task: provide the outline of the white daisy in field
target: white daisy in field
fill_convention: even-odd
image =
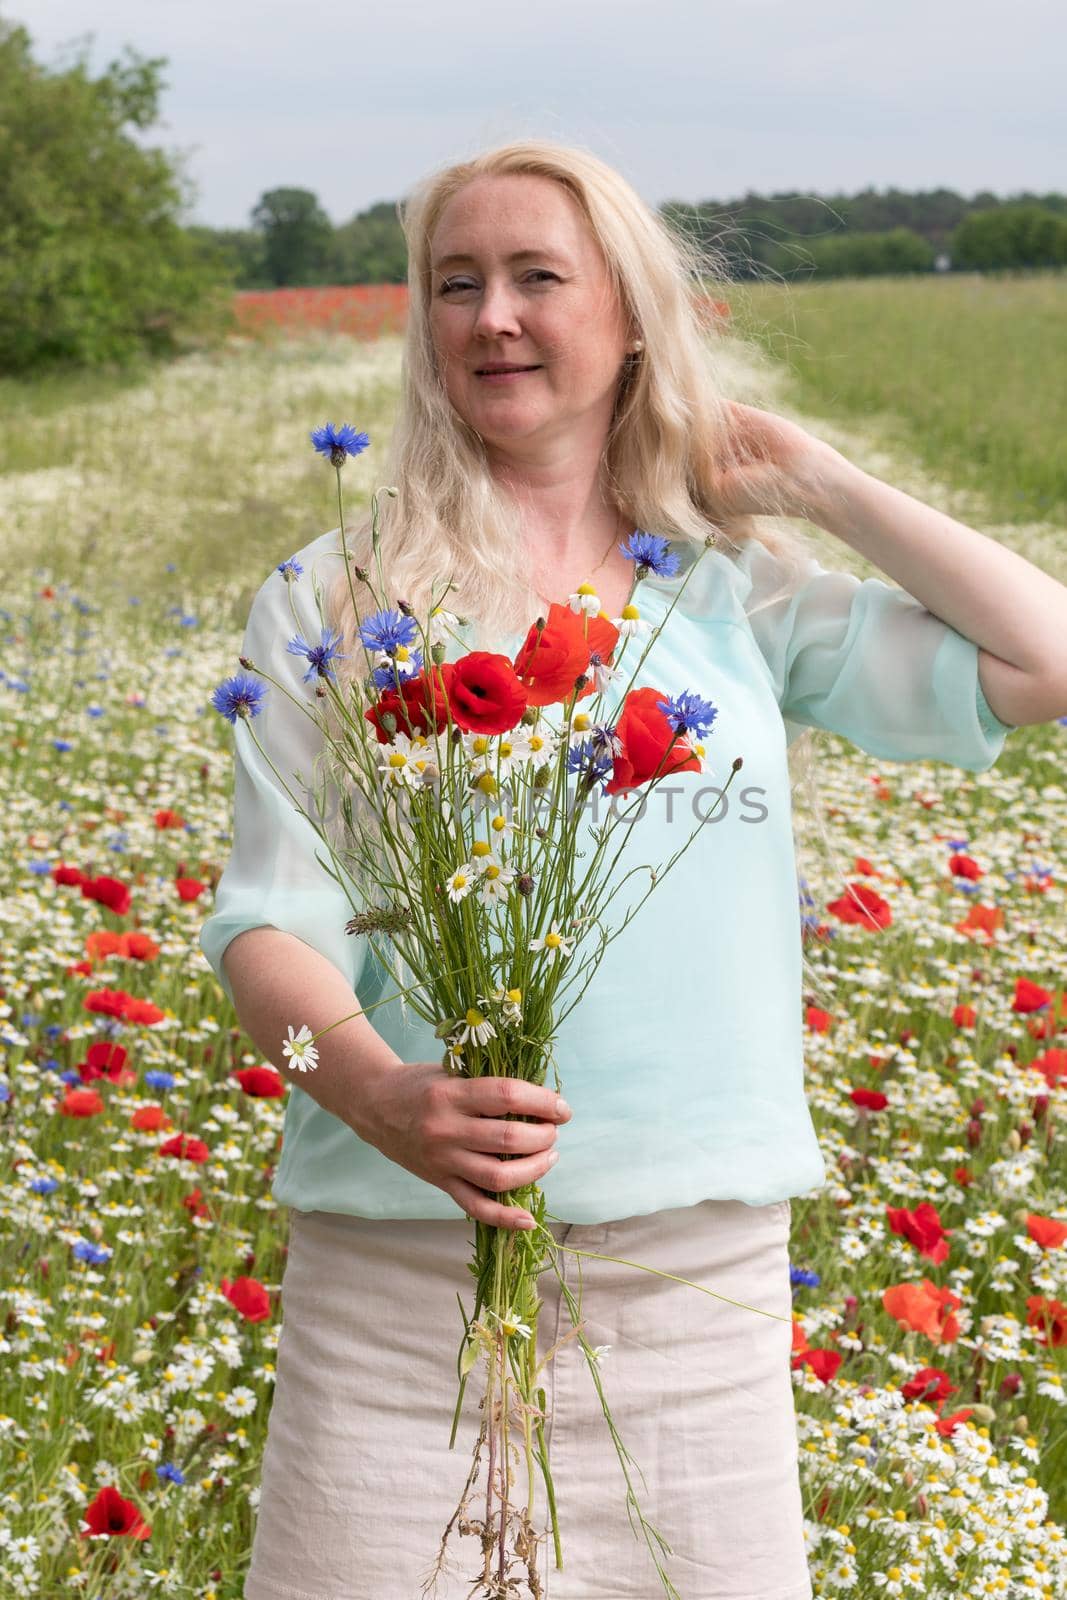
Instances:
[[[487,861],[484,866],[480,875],[479,890],[479,900],[485,904],[506,899],[508,890],[516,875],[515,870],[503,867],[495,861]]]
[[[570,745],[580,743],[586,739],[593,726],[593,718],[589,713],[582,711],[576,711],[571,719],[568,740]]]
[[[508,1336],[518,1336],[524,1339],[528,1339],[532,1331],[529,1325],[520,1319],[517,1313],[510,1309],[502,1316],[492,1311],[488,1312],[499,1324],[502,1331]]]
[[[457,615],[440,606],[435,606],[429,614],[427,631],[430,644],[447,642],[450,631],[458,626],[459,620]]]
[[[638,608],[633,604],[625,605],[620,616],[612,620],[614,625],[622,639],[640,635],[649,631],[650,624],[641,618]]]
[[[498,840],[503,840],[516,831],[516,825],[501,811],[489,820],[489,828]]]
[[[489,1000],[500,1007],[503,1022],[510,1024],[519,1024],[522,1019],[522,989],[517,987],[505,990],[502,986],[490,992]]]
[[[477,877],[477,870],[473,862],[466,862],[457,869],[445,883],[446,894],[452,903],[456,903],[467,895],[475,885]]]
[[[424,772],[433,761],[433,752],[428,740],[421,735],[410,736],[399,731],[389,746],[385,747],[384,758],[378,765],[385,781],[415,787],[421,786]]]
[[[471,1042],[477,1045],[482,1045],[496,1035],[496,1029],[480,1010],[472,1006],[466,1012],[463,1024],[455,1036],[455,1044],[461,1045]]]
[[[573,937],[569,938],[560,932],[554,920],[549,930],[544,936],[531,940],[528,948],[533,951],[543,950],[550,961],[562,955],[569,955],[574,942]]]
[[[314,1036],[307,1024],[302,1025],[298,1033],[294,1034],[293,1026],[288,1024],[288,1040],[283,1042],[282,1047],[283,1055],[291,1059],[293,1064],[301,1071],[314,1070],[318,1063],[318,1050],[312,1041]]]
[[[571,610],[579,614],[585,614],[595,616],[599,614],[601,608],[601,604],[594,587],[591,583],[586,582],[579,585],[576,591],[568,596],[568,603]]]
[[[386,667],[402,680],[417,673],[422,668],[415,652],[403,645],[398,645],[394,653],[382,651],[377,653],[374,664],[375,668]]]

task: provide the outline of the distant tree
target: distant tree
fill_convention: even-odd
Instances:
[[[270,287],[264,256],[262,236],[251,229],[219,229],[200,224],[190,224],[187,230],[200,255],[218,266],[219,270],[226,275],[235,289]]]
[[[936,252],[925,240],[908,228],[898,227],[882,233],[840,233],[826,238],[808,239],[790,251],[790,265],[799,272],[804,270],[806,257],[817,278],[879,276],[933,271]]]
[[[407,249],[395,202],[378,202],[335,230],[331,256],[333,281],[341,284],[362,283],[404,283],[407,279]]]
[[[157,121],[163,59],[145,59],[130,50],[95,79],[89,74],[85,47],[70,66],[51,68],[34,61],[30,36],[24,28],[0,21],[0,371],[21,372],[49,362],[123,363],[142,352],[174,349],[183,334],[217,325],[222,316],[216,269],[199,255],[180,222],[189,195],[175,158],[136,142],[128,130],[146,131]]]
[[[334,232],[333,225],[313,192],[299,188],[279,188],[263,193],[252,212],[252,227],[262,238],[263,256],[268,282],[276,286],[300,286],[327,281]]]
[[[1024,203],[977,212],[965,219],[956,230],[952,243],[953,265],[958,268],[976,270],[1034,269],[1067,265],[1067,216],[1041,205]]]

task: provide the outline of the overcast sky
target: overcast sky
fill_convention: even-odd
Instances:
[[[533,134],[581,143],[621,170],[648,201],[726,199],[752,191],[830,193],[867,187],[1043,192],[1067,187],[1067,9],[1062,0],[893,0],[522,0],[390,0],[350,7],[261,0],[0,0],[3,18],[27,26],[39,60],[53,64],[61,48],[92,33],[90,63],[98,71],[128,43],[143,54],[168,58],[162,127],[152,141],[185,150],[199,197],[191,215],[216,226],[243,226],[262,191],[283,185],[311,188],[338,223],[377,200],[398,198],[423,173],[492,143]]]

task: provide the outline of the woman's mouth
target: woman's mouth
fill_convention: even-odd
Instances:
[[[484,381],[492,383],[506,383],[514,381],[523,376],[536,371],[541,370],[540,366],[514,366],[516,367],[476,369],[475,376]]]

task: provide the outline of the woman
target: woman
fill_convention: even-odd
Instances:
[[[302,1020],[315,1032],[386,993],[384,973],[345,928],[350,902],[315,861],[316,835],[284,797],[273,770],[309,776],[317,754],[306,717],[275,693],[256,724],[269,761],[243,735],[237,742],[234,849],[201,940],[250,1037],[294,1082],[274,1196],[292,1209],[279,1362],[247,1597],[258,1600],[414,1600],[464,1485],[468,1454],[447,1450],[472,1218],[507,1227],[526,1220],[492,1196],[541,1180],[559,1242],[686,1277],[771,1314],[761,1316],[654,1275],[588,1258],[582,1266],[583,1312],[621,1438],[637,1464],[640,1509],[671,1548],[660,1560],[683,1600],[801,1600],[809,1595],[790,1370],[789,1200],[824,1183],[823,1162],[802,1092],[801,959],[787,751],[803,727],[833,728],[881,759],[936,759],[976,772],[993,765],[1011,728],[1067,710],[1067,591],[1020,557],[872,478],[793,424],[725,399],[691,285],[695,259],[616,173],[586,153],[542,142],[496,149],[427,178],[405,209],[411,295],[401,403],[384,481],[397,485],[382,539],[390,593],[422,608],[433,576],[455,576],[455,609],[495,648],[590,578],[609,617],[620,616],[635,574],[621,547],[635,529],[669,536],[689,556],[716,537],[647,659],[638,682],[711,694],[717,706],[714,772],[741,753],[748,785],[610,949],[556,1045],[570,1110],[548,1086],[446,1075],[438,1038],[392,1000],[328,1033],[314,1074],[279,1061],[286,1026]],[[569,1340],[546,1369],[565,1568],[540,1550],[540,1590],[555,1600],[622,1600],[662,1593],[648,1536],[633,1537],[621,1474],[580,1349]],[[301,671],[285,640],[317,627],[316,588],[345,637],[346,671],[362,660],[336,531],[316,540],[264,584],[252,608],[243,654],[302,694]],[[757,515],[808,516],[871,558],[903,587],[824,570],[794,537],[754,525]],[[664,860],[694,826],[697,792],[681,783],[645,820],[640,859]],[[467,1595],[481,1563],[477,1542],[453,1537],[438,1600]],[[641,584],[641,616],[662,622],[681,579],[663,570]],[[545,1273],[539,1331],[547,1348],[568,1329],[557,1282]],[[352,538],[357,562],[370,560],[366,523]],[[566,1283],[576,1289],[576,1258],[560,1252]],[[469,1397],[464,1440],[477,1428],[476,1396]]]

